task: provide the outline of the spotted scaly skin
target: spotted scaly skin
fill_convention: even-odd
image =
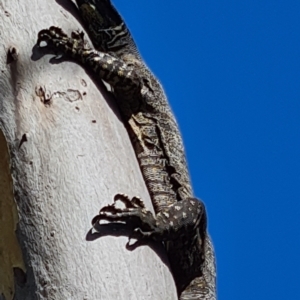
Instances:
[[[128,131],[156,212],[156,217],[145,207],[142,200],[135,197],[131,200],[125,195],[116,195],[124,204],[126,209],[119,209],[112,205],[102,208],[98,216],[94,217],[93,224],[103,219],[111,221],[122,221],[133,220],[137,226],[131,237],[141,238],[149,238],[159,241],[163,241],[166,247],[180,300],[195,299],[216,300],[215,287],[215,261],[213,248],[206,229],[207,225],[205,208],[202,202],[194,198],[192,191],[182,140],[177,124],[162,88],[160,84],[143,62],[128,29],[120,16],[109,0],[76,0],[79,11],[85,23],[90,37],[94,45],[95,51],[83,40],[83,33],[73,32],[70,39],[61,29],[54,27],[40,31],[38,37],[38,44],[45,42],[57,51],[73,57],[77,61],[92,68],[96,75],[111,85]]]

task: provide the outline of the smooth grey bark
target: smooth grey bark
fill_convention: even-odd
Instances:
[[[0,299],[94,299],[177,299],[173,279],[167,266],[163,261],[164,255],[147,246],[129,252],[125,247],[127,237],[106,236],[95,239],[90,236],[91,220],[103,205],[111,203],[114,195],[119,192],[141,196],[150,207],[151,203],[126,131],[108,94],[95,85],[81,67],[71,62],[49,64],[50,56],[44,56],[38,60],[34,60],[35,55],[33,50],[39,30],[56,24],[68,31],[81,27],[75,18],[55,1],[27,0],[12,1],[0,0],[0,78]],[[7,55],[10,49],[16,49],[17,55]]]

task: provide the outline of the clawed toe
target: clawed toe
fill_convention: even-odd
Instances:
[[[100,215],[95,216],[92,220],[91,223],[93,227],[93,229],[98,222],[99,224],[100,219]]]
[[[131,199],[130,199],[128,195],[124,194],[116,194],[114,197],[114,202],[121,201],[126,207],[127,208],[145,208],[145,205],[143,201],[140,197],[136,197],[136,196]]]
[[[79,41],[82,41],[83,44],[84,38],[84,33],[83,31],[75,30],[77,31],[73,31],[71,34],[71,36],[74,40],[75,39]]]
[[[112,205],[108,205],[101,208],[99,212],[99,214],[106,212],[110,212],[112,213],[116,211],[115,205],[113,203]]]
[[[143,231],[139,228],[135,228],[129,238],[130,239],[134,239],[139,240],[145,237],[145,235]]]

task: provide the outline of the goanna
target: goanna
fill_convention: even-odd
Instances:
[[[40,31],[38,37],[38,45],[44,42],[58,51],[71,56],[77,61],[92,68],[96,75],[111,85],[123,118],[128,130],[137,158],[154,206],[156,216],[146,209],[141,199],[135,197],[131,200],[123,195],[115,196],[125,204],[125,209],[116,208],[113,204],[103,208],[93,222],[103,219],[111,221],[124,221],[132,219],[136,221],[137,227],[131,236],[141,239],[148,238],[164,242],[167,250],[172,272],[177,288],[179,299],[199,299],[212,300],[216,299],[215,282],[216,275],[214,251],[209,237],[207,233],[207,222],[204,204],[193,196],[182,140],[178,127],[160,83],[153,75],[144,63],[138,52],[137,48],[126,25],[121,17],[109,0],[76,0],[79,11],[95,48],[91,48],[83,39],[83,33],[75,32],[69,37],[60,29],[56,27]]]

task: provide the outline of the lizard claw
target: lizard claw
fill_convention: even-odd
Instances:
[[[130,200],[129,196],[125,194],[119,194],[121,193],[114,195],[114,202],[120,201],[124,204],[126,208],[145,208],[145,205],[143,201],[140,197],[134,197]]]
[[[92,223],[93,228],[97,223],[99,223],[100,220],[105,219],[105,217],[116,213],[118,210],[115,206],[115,202],[114,204],[108,205],[101,208],[98,215],[93,218],[91,223]]]
[[[110,205],[109,205],[102,207],[100,211],[99,210],[99,214],[108,213],[106,212],[113,213],[116,211],[116,208],[114,204]]]
[[[99,224],[100,219],[100,215],[95,216],[92,220],[91,223],[93,227],[93,229],[98,222]]]
[[[69,37],[63,32],[63,31],[61,28],[53,26],[52,25],[49,29],[45,29],[40,31],[38,34],[38,39],[37,43],[41,48],[41,42],[45,42],[48,44],[52,42],[54,43],[55,40],[60,39],[65,39]]]
[[[139,228],[135,228],[129,238],[130,239],[134,239],[139,240],[146,237],[147,235],[147,233],[143,231],[138,227]]]
[[[75,30],[77,31],[73,31],[71,34],[71,38],[77,40],[78,42],[80,41],[83,45],[84,43],[84,32],[79,30]]]

